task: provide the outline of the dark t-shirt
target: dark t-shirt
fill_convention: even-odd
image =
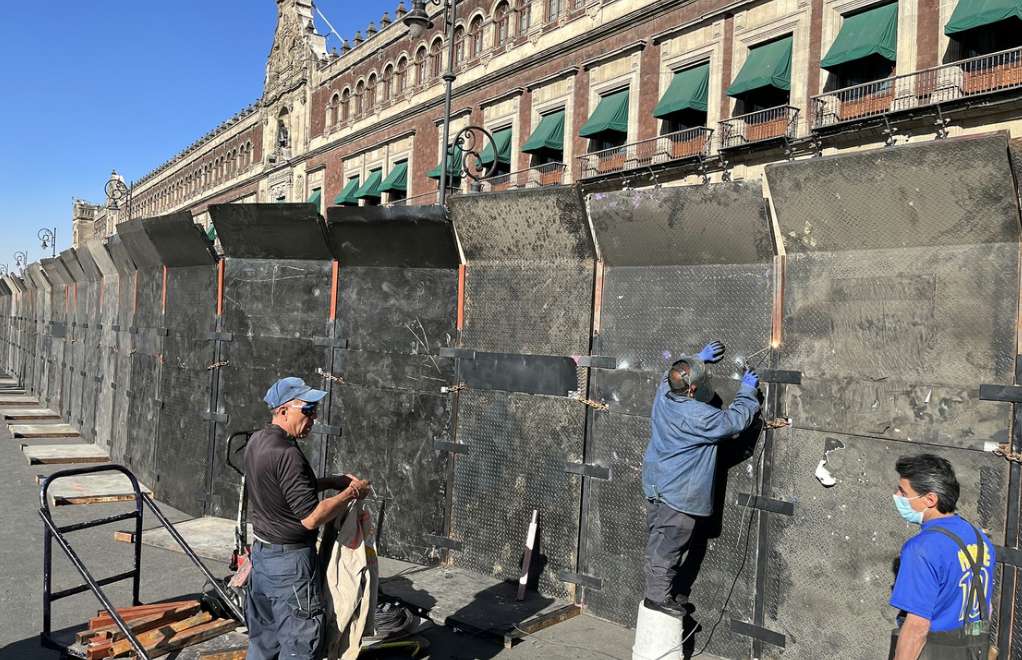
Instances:
[[[299,447],[280,427],[271,424],[251,436],[245,451],[245,472],[249,503],[249,516],[255,535],[266,542],[280,544],[313,543],[317,535],[316,530],[307,530],[300,521],[311,514],[318,502],[315,473]]]

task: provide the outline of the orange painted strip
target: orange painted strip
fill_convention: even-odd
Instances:
[[[166,266],[163,266],[162,292],[161,307],[161,311],[164,315],[166,311],[167,296],[168,270]]]
[[[778,255],[774,257],[774,271],[773,275],[774,285],[774,296],[772,314],[772,323],[771,346],[775,349],[780,346],[783,340],[784,291],[786,259],[785,255]]]
[[[216,311],[216,316],[221,316],[223,312],[224,286],[224,268],[225,262],[222,258],[217,264],[217,288]]]
[[[329,308],[329,320],[333,322],[336,318],[339,272],[339,262],[333,259],[332,263],[331,286]]]
[[[593,331],[597,336],[600,332],[601,326],[602,303],[604,284],[604,261],[596,261],[595,268],[594,297],[593,304]]]
[[[460,332],[463,328],[464,318],[465,290],[466,264],[460,264],[458,271],[457,315],[456,327]]]

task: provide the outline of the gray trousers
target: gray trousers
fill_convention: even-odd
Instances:
[[[645,561],[645,598],[660,604],[672,597],[678,602],[683,603],[687,602],[687,596],[683,594],[671,594],[672,586],[683,556],[690,544],[697,519],[692,516],[675,510],[661,502],[651,500],[647,502],[647,523],[648,537]]]
[[[251,552],[252,569],[249,580],[246,615],[249,637],[247,660],[277,660],[281,658],[300,660],[320,660],[319,650],[324,620],[321,579],[317,566],[316,550],[311,544],[308,548],[288,549],[254,543]]]

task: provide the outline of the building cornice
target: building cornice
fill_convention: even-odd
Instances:
[[[664,41],[673,37],[704,22],[726,15],[735,10],[751,4],[758,0],[737,0],[737,1],[725,6],[706,13],[697,18],[678,25],[653,35],[650,40],[654,45],[658,45]]]
[[[643,51],[647,45],[647,41],[643,39],[632,43],[620,48],[602,54],[583,63],[582,66],[587,71],[596,66],[618,58],[634,51]]]
[[[496,95],[483,100],[479,102],[480,109],[503,101],[513,97],[523,95],[526,91],[524,87],[516,87]]]
[[[576,75],[581,69],[577,66],[573,66],[551,75],[546,76],[536,81],[531,82],[527,86],[527,88],[530,92],[563,78]]]

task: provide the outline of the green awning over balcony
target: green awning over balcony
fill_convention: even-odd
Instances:
[[[695,67],[675,72],[670,85],[657,104],[654,109],[653,115],[658,118],[663,118],[681,110],[693,110],[706,112],[708,107],[707,100],[708,96],[709,64],[705,63]]]
[[[727,94],[732,97],[770,86],[786,91],[790,90],[791,59],[792,53],[792,36],[787,37],[751,48],[744,64],[732,83],[727,90]]]
[[[357,205],[358,201],[356,194],[359,188],[360,176],[355,176],[350,178],[341,192],[335,197],[334,202],[337,205]]]
[[[407,184],[407,161],[402,161],[394,164],[390,172],[379,188],[379,192],[406,192]]]
[[[359,199],[368,198],[379,198],[381,194],[380,190],[380,186],[382,179],[382,169],[375,169],[370,171],[365,184],[361,186],[355,196]]]
[[[625,89],[602,97],[599,103],[588,120],[579,131],[579,137],[591,137],[596,136],[606,131],[613,131],[621,133],[627,133],[628,125],[628,113],[629,91]]]
[[[307,201],[307,203],[314,204],[318,208],[320,205],[322,194],[322,190],[318,188],[314,189]]]
[[[946,25],[944,31],[946,35],[951,35],[1013,18],[1022,20],[1022,0],[959,0],[950,19]]]
[[[840,31],[833,44],[821,62],[821,67],[828,69],[874,55],[878,55],[892,62],[896,61],[897,44],[898,2],[893,2],[844,17]]]
[[[211,241],[215,242],[217,238],[217,233],[214,225],[211,222],[206,231],[207,238]]]
[[[494,161],[494,143],[496,147],[496,159],[499,163],[506,164],[510,164],[511,158],[511,150],[512,128],[508,127],[496,131],[492,133],[493,139],[493,145],[486,139],[487,144],[482,153],[480,159],[480,165],[484,167],[489,167]]]
[[[535,153],[545,149],[559,151],[563,151],[565,113],[563,109],[542,116],[539,124],[521,149],[525,153]]]
[[[460,145],[454,145],[449,148],[447,162],[447,173],[448,179],[461,179],[463,153]],[[427,173],[427,177],[432,179],[439,180],[441,176],[441,171],[442,163],[438,163],[434,168]]]

